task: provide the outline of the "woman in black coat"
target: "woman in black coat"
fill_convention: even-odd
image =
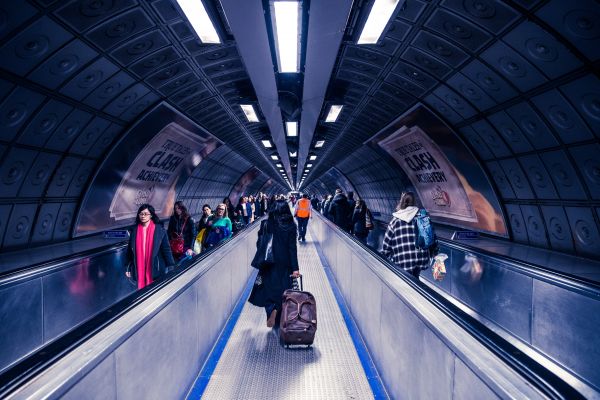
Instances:
[[[170,241],[182,238],[183,240],[183,253],[173,253],[173,258],[178,259],[185,255],[191,256],[193,253],[194,242],[196,238],[196,229],[194,220],[189,214],[187,209],[181,200],[174,203],[174,213],[170,218],[167,231]]]
[[[252,304],[265,308],[268,327],[276,326],[281,313],[282,295],[286,289],[291,289],[292,283],[290,276],[298,277],[299,273],[296,238],[297,234],[297,228],[289,207],[285,201],[278,200],[270,211],[268,221],[260,228],[259,235],[264,234],[265,229],[273,234],[272,248],[273,256],[273,265],[261,268],[249,299]]]
[[[371,222],[372,220],[372,216],[365,203],[364,200],[357,200],[356,205],[353,212],[352,221],[352,229],[351,233],[356,237],[362,242],[366,244],[367,238],[369,233],[369,229],[367,226],[367,216]]]
[[[151,283],[167,271],[171,267],[175,264],[171,251],[167,237],[167,233],[162,226],[159,218],[156,214],[153,206],[146,204],[142,204],[139,208],[136,218],[135,225],[131,232],[127,253],[128,268],[126,272],[126,276],[137,281],[137,286],[139,290]]]

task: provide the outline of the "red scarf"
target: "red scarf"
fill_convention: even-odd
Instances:
[[[137,227],[136,238],[136,259],[137,275],[138,289],[141,289],[153,282],[152,275],[152,259],[153,243],[155,228],[153,221],[150,221],[146,229],[145,246],[144,245],[144,228],[140,223]]]

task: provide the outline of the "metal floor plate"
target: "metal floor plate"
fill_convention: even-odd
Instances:
[[[275,330],[266,327],[265,310],[246,303],[202,397],[206,399],[374,399],[373,394],[345,323],[311,238],[307,233],[307,242],[298,244],[299,263],[304,282],[304,289],[313,293],[317,301],[318,319],[318,329],[313,347],[299,346],[287,349],[280,345]]]

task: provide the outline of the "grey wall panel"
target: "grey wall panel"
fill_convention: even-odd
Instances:
[[[529,152],[534,149],[517,126],[505,112],[498,112],[488,117],[488,120],[502,136],[511,149],[513,153]]]
[[[51,241],[54,227],[58,216],[61,204],[57,203],[46,203],[41,206],[38,212],[37,220],[34,225],[32,239],[32,243],[39,243]]]
[[[537,246],[543,247],[548,245],[546,235],[546,230],[538,208],[534,206],[521,205],[521,209],[527,230],[530,244]]]
[[[24,144],[32,146],[42,147],[55,130],[63,120],[73,109],[71,106],[55,100],[50,100],[45,104],[31,120],[19,138],[18,143]]]
[[[600,199],[600,174],[597,172],[600,171],[600,160],[598,156],[600,153],[600,144],[591,144],[586,146],[571,147],[569,150],[585,182],[592,199]]]
[[[555,146],[559,143],[556,138],[548,126],[528,103],[524,102],[508,108],[507,113],[516,123],[520,127],[522,131],[528,138],[533,147],[537,149],[543,149]]]
[[[49,149],[60,151],[66,151],[73,142],[81,133],[84,128],[92,118],[92,115],[79,109],[74,109],[74,111],[69,114],[55,131],[45,145]]]
[[[455,375],[454,377],[453,398],[464,400],[500,399],[484,382],[474,374],[472,370],[467,367],[460,359],[456,358],[454,366]]]
[[[3,161],[0,167],[0,192],[2,193],[2,197],[14,197],[25,180],[38,153],[31,150],[14,147],[9,150],[8,154],[3,157]]]
[[[140,58],[165,46],[169,43],[163,33],[159,30],[155,30],[141,35],[113,51],[111,53],[112,56],[123,65],[128,65]]]
[[[63,6],[57,13],[58,17],[60,18],[76,30],[80,32],[85,31],[93,25],[113,15],[126,9],[135,4],[135,0],[123,0],[116,3],[112,2],[103,4],[104,6],[102,9],[98,10],[97,5],[93,3],[85,3],[81,4],[77,3],[73,3]]]
[[[76,175],[77,171],[81,164],[82,160],[76,157],[68,157],[63,159],[60,165],[56,171],[47,191],[47,196],[52,197],[61,197],[65,195],[71,182]]]
[[[566,100],[557,90],[553,90],[533,98],[532,101],[553,127],[564,143],[574,143],[594,137],[578,114]]]
[[[480,110],[485,110],[495,105],[495,101],[482,89],[462,74],[456,73],[446,82],[460,93],[476,107]]]
[[[81,68],[97,56],[96,52],[79,40],[75,39],[59,50],[38,67],[29,75],[29,79],[48,88],[53,90],[57,88],[72,77]]]
[[[97,158],[104,154],[110,145],[115,139],[119,133],[123,130],[122,126],[113,123],[100,137],[96,143],[92,146],[87,155],[91,157]]]
[[[23,284],[7,288],[0,289],[0,319],[2,323],[0,327],[0,341],[2,348],[0,355],[0,371],[17,359],[23,356],[43,343],[42,314],[43,305],[42,298],[42,288],[39,280],[34,280]]]
[[[530,62],[539,68],[544,74],[550,78],[556,78],[566,73],[580,65],[580,61],[563,45],[559,42],[552,35],[545,31],[538,25],[532,22],[525,21],[512,30],[505,36],[503,40],[515,49]]]
[[[3,61],[3,68],[17,74],[25,74],[31,70],[39,63],[72,38],[70,34],[47,16],[43,16],[38,20],[19,33],[0,49],[0,56]]]
[[[487,121],[482,120],[470,125],[480,136],[484,140],[496,157],[505,157],[511,155],[511,153],[508,147],[501,138],[498,134]]]
[[[430,106],[434,110],[438,112],[445,120],[450,122],[454,124],[462,122],[464,118],[453,110],[451,106],[447,104],[436,96],[432,94],[424,98],[424,102]]]
[[[3,241],[6,229],[8,225],[9,219],[12,209],[13,205],[0,205],[0,243],[3,243]]]
[[[487,50],[481,54],[481,58],[486,61],[492,66],[501,74],[515,85],[520,92],[525,92],[545,82],[546,78],[533,66],[526,60],[504,43],[498,41]]]
[[[565,214],[563,207],[553,206],[541,206],[542,214],[543,214],[548,232],[551,248],[555,250],[569,252],[573,252],[574,249],[573,244],[573,238],[569,223]]]
[[[587,377],[597,388],[600,384],[600,371],[597,367],[597,363],[600,358],[600,348],[597,344],[597,329],[592,328],[600,325],[600,306],[598,301],[548,284],[537,280],[534,284],[534,292],[533,302],[534,316],[532,328],[532,344],[538,348],[545,349],[552,358],[561,360],[567,367]],[[566,327],[570,329],[556,329],[556,327]],[[553,349],[549,353],[548,349]]]
[[[541,153],[540,157],[544,163],[554,183],[559,195],[561,199],[584,199],[587,197],[584,192],[582,185],[578,177],[572,164],[564,151],[554,151],[550,152]]]
[[[595,20],[598,15],[595,1],[590,0],[580,0],[576,2],[550,2],[536,12],[536,15],[548,23],[588,57],[591,61],[598,59],[597,33],[595,29],[590,27],[587,23]]]
[[[426,26],[440,33],[442,36],[447,37],[472,51],[476,51],[491,39],[490,35],[469,22],[453,13],[448,12],[442,9],[437,9],[427,21]]]
[[[70,184],[65,195],[68,197],[79,197],[88,182],[89,178],[97,164],[95,160],[83,160],[77,169],[75,174]]]
[[[196,295],[194,291],[190,290],[185,292],[171,303],[139,330],[126,342],[117,349],[116,354],[117,398],[131,399],[136,398],[183,398],[192,382],[189,381],[190,371],[195,371],[199,367],[198,362],[192,364],[189,360],[198,360],[194,357],[189,357],[189,354],[197,354],[199,332],[195,324],[197,319],[188,317],[189,310],[195,310]],[[169,351],[156,351],[156,348],[167,349]]]
[[[127,73],[123,71],[120,71],[115,74],[103,82],[83,100],[83,103],[97,109],[102,109],[117,96],[133,83],[134,79]]]
[[[17,133],[26,122],[33,112],[42,102],[45,98],[40,94],[21,87],[17,87],[11,94],[7,96],[0,106],[0,125],[2,129],[0,129],[0,139],[9,142],[17,135]]]
[[[517,95],[516,90],[510,85],[499,75],[485,65],[480,60],[475,59],[462,69],[462,74],[463,74],[474,82],[486,92],[491,97],[498,102],[503,102]]]
[[[5,16],[5,23],[0,31],[0,38],[3,39],[25,21],[35,15],[37,11],[35,8],[27,3],[23,3],[23,5],[19,7],[12,7],[8,4],[2,4],[2,12]]]
[[[16,204],[13,208],[6,230],[3,242],[3,247],[9,247],[23,245],[27,243],[29,239],[29,236],[33,226],[36,211],[38,207],[37,204]]]
[[[526,177],[516,159],[506,159],[499,162],[504,171],[509,182],[512,187],[517,198],[522,199],[530,199],[534,198],[532,190]]]
[[[461,96],[446,86],[442,85],[435,89],[433,93],[439,98],[441,99],[455,111],[459,113],[463,118],[469,118],[476,114],[476,110]]]
[[[113,102],[106,106],[107,107],[103,110],[107,113],[114,116],[119,116],[125,112],[128,108],[132,107],[135,102],[145,96],[150,91],[144,84],[139,83],[134,85],[133,85],[127,89],[116,98]]]
[[[597,259],[600,252],[600,239],[599,228],[594,218],[593,213],[591,208],[575,207],[567,207],[565,208],[570,225],[577,253],[586,256]]]
[[[119,13],[109,20],[104,22],[96,28],[85,35],[99,47],[105,50],[114,46],[130,38],[153,25],[146,14],[140,9],[135,9],[131,11]]]
[[[69,236],[74,217],[75,210],[77,205],[76,203],[62,203],[53,233],[53,240],[66,240]]]
[[[586,76],[568,84],[560,87],[561,91],[566,94],[570,102],[578,111],[591,128],[597,137],[600,137],[600,111],[597,106],[600,99],[600,81],[596,76],[590,75]]]
[[[104,58],[99,58],[75,76],[64,86],[60,90],[60,92],[76,100],[81,101],[90,93],[103,82],[118,71],[118,67],[114,64]]]
[[[115,355],[111,354],[87,375],[74,387],[60,398],[70,400],[79,400],[89,398],[91,393],[95,393],[94,400],[108,400],[117,398],[116,382],[117,378],[115,372]]]
[[[558,197],[558,195],[555,189],[552,181],[544,165],[537,155],[531,155],[529,156],[525,156],[518,159],[534,191],[537,198],[542,199],[554,199]]]
[[[501,196],[505,199],[510,198],[515,198],[514,192],[506,176],[504,171],[498,162],[488,162],[487,167],[499,191]]]
[[[83,130],[76,140],[74,142],[70,149],[70,152],[76,154],[83,155],[87,154],[91,147],[99,138],[102,134],[108,127],[110,125],[110,121],[99,117],[95,117]]]

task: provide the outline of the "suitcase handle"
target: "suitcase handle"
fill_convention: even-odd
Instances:
[[[303,281],[302,279],[303,275],[301,274],[299,274],[300,287],[300,291],[303,291]],[[295,279],[293,275],[289,275],[289,276],[292,280]]]

